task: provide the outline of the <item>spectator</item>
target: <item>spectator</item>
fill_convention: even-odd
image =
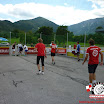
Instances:
[[[24,56],[28,55],[27,54],[28,48],[25,44],[24,47],[25,55]]]
[[[14,44],[12,46],[12,55],[15,56],[15,50],[16,42],[14,42]]]

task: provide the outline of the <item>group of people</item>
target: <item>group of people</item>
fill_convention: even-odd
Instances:
[[[22,45],[20,42],[17,46],[15,41],[12,46],[12,54],[14,57],[17,53],[17,56],[23,54],[23,49],[24,51],[24,55],[26,56],[27,55],[28,47],[26,45]],[[17,48],[17,52],[16,54],[16,50]]]
[[[89,85],[91,85],[95,83],[96,83],[96,74],[95,74],[97,66],[98,66],[99,62],[99,52],[101,55],[101,61],[100,65],[103,65],[103,53],[102,53],[100,48],[96,46],[95,47],[95,43],[93,39],[90,39],[89,42],[90,47],[88,49],[87,47],[86,56],[82,64],[83,66],[84,64],[88,58],[89,55],[88,69],[89,77]],[[42,74],[40,73],[44,74],[44,57],[47,58],[45,46],[43,43],[43,41],[40,37],[38,40],[39,44],[38,42],[35,46],[35,50],[36,48],[38,52],[37,57],[38,74]],[[54,66],[55,62],[54,57],[56,52],[57,46],[56,48],[56,44],[54,44],[53,40],[51,44],[50,47],[51,45],[51,51],[52,63]],[[80,51],[80,45],[78,41],[77,43],[77,50],[78,62],[80,59],[79,60]],[[41,72],[39,62],[41,58],[42,67],[42,71]]]
[[[102,53],[100,48],[97,46],[95,46],[95,43],[93,39],[90,39],[89,42],[90,47],[88,48],[87,48],[86,52],[86,56],[82,64],[83,66],[84,64],[87,60],[89,55],[88,69],[89,77],[89,85],[93,85],[91,84],[96,83],[96,74],[95,74],[97,66],[98,66],[99,62],[99,54],[101,54],[101,61],[100,65],[103,65],[103,53]],[[46,52],[46,48],[44,43],[43,45],[43,41],[40,37],[38,40],[38,43],[35,45],[34,50],[37,50],[38,54],[37,52],[37,61],[38,73],[36,74],[44,74],[44,58],[47,58]],[[57,45],[52,41],[50,45],[51,49],[52,64],[55,65],[55,61],[54,57],[57,49]],[[21,43],[20,42],[17,46],[18,52],[21,54],[24,48],[25,51],[25,56],[28,50],[28,48],[25,44],[24,47],[23,47]],[[77,49],[78,62],[80,59],[79,57],[80,53],[80,45],[78,41],[77,43],[77,48],[76,51]],[[15,55],[15,52],[16,42],[12,45],[13,55]],[[42,68],[42,72],[40,69],[40,65],[39,63],[41,59]]]
[[[39,44],[38,42],[35,46],[35,50],[39,51],[38,52],[37,57],[37,61],[38,73],[36,74],[44,74],[44,57],[47,58],[46,51],[45,44],[43,44],[43,41],[40,37],[38,40]],[[54,66],[55,62],[54,58],[56,51],[57,47],[56,44],[54,44],[53,40],[50,45],[51,49],[52,65],[53,64]],[[39,62],[41,58],[42,70],[41,72],[40,68],[40,66]]]

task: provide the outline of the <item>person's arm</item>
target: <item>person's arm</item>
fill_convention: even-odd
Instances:
[[[37,51],[37,43],[34,47],[34,51]]]
[[[88,57],[88,54],[86,54],[86,56],[82,64],[83,66],[86,61]]]
[[[99,52],[101,56],[101,61],[100,65],[103,65],[103,53],[101,51]]]
[[[47,58],[46,51],[46,47],[45,50],[45,58]]]

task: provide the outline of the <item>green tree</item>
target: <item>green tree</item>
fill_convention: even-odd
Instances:
[[[96,30],[99,29],[104,29],[102,28],[104,27],[100,26],[96,28]]]
[[[68,26],[59,26],[56,31],[56,40],[59,44],[62,43],[66,42],[67,38],[67,32],[68,34],[67,27]]]
[[[53,29],[54,28],[50,27],[43,26],[42,28],[41,26],[37,32],[40,34],[41,34],[41,36],[43,40],[43,41],[45,44],[49,44],[53,39],[54,37],[53,33]]]

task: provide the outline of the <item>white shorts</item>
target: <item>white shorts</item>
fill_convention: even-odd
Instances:
[[[15,50],[16,49],[12,49],[13,53]]]

